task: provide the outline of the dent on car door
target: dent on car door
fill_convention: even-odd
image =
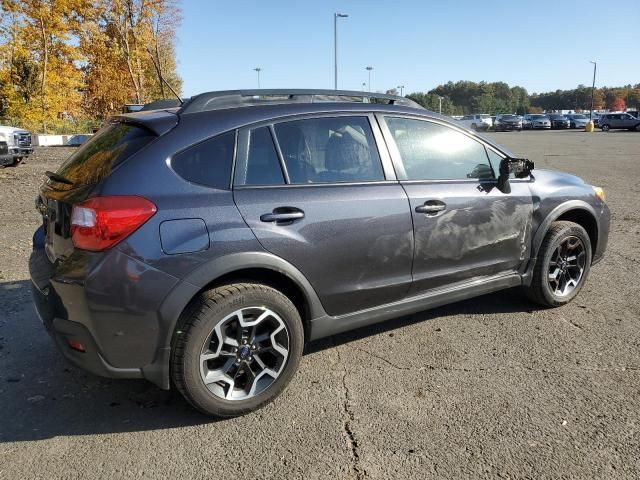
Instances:
[[[504,194],[497,189],[494,172],[498,168],[499,158],[495,159],[495,167],[489,160],[486,146],[474,138],[444,124],[421,119],[389,116],[380,119],[389,144],[397,174],[408,195],[414,222],[415,249],[412,294],[471,279],[515,272],[522,267],[529,254],[531,236],[532,198],[526,182],[513,182],[511,194]],[[500,157],[496,152],[491,151],[492,156]]]
[[[411,284],[411,267],[413,256],[413,229],[405,192],[397,181],[389,181],[393,169],[387,153],[376,148],[375,136],[382,138],[374,119],[365,114],[358,116],[313,117],[240,131],[234,183],[234,198],[243,217],[265,249],[287,260],[303,273],[317,292],[328,314],[339,315],[394,301],[404,297]]]

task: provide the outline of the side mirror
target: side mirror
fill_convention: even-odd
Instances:
[[[504,193],[510,193],[511,189],[509,181],[510,175],[512,174],[517,178],[525,178],[529,176],[534,167],[534,163],[528,159],[507,157],[500,162],[499,171],[499,175],[497,183],[497,188]]]

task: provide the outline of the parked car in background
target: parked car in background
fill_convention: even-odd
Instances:
[[[528,114],[524,116],[523,128],[536,129],[551,129],[551,123],[549,117],[543,114]]]
[[[403,97],[357,92],[298,90],[239,91],[201,93],[178,108],[120,115],[77,150],[55,173],[47,172],[35,203],[43,221],[35,233],[29,265],[36,310],[62,355],[85,370],[112,378],[145,378],[163,388],[177,388],[194,407],[207,414],[229,417],[257,410],[278,396],[294,376],[306,342],[505,288],[522,287],[532,300],[547,307],[559,307],[575,298],[606,249],[610,217],[603,190],[567,173],[533,169],[533,163]]]
[[[496,116],[493,127],[495,131],[515,131],[513,130],[521,131],[523,127],[522,119],[518,116],[513,114],[500,114]]]
[[[6,142],[9,157],[3,161],[3,164],[8,165],[15,165],[21,162],[24,158],[29,156],[33,151],[31,134],[26,130],[20,128],[9,126],[0,126],[0,142]]]
[[[570,128],[574,129],[577,128],[584,128],[589,121],[589,117],[583,114],[569,114],[565,115],[569,120],[570,122]]]
[[[566,129],[570,128],[570,121],[565,115],[559,114],[548,114],[552,129]]]
[[[611,129],[626,129],[640,131],[640,119],[633,116],[628,113],[610,113],[601,115],[598,126],[603,131],[607,131]]]
[[[473,130],[487,130],[492,127],[493,123],[490,115],[486,114],[473,114],[463,116],[459,121],[467,127]]]

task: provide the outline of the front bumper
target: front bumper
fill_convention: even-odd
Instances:
[[[551,127],[552,126],[548,123],[533,123],[532,128],[535,129],[550,129]]]
[[[13,146],[9,147],[9,153],[15,157],[20,157],[27,156],[33,153],[33,148],[31,147],[18,147]]]
[[[509,131],[522,130],[522,124],[500,124],[496,126],[496,130],[503,131]]]

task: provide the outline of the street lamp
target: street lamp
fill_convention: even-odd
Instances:
[[[400,85],[396,87],[400,90],[400,96],[402,96],[404,87],[404,85]]]
[[[366,69],[368,72],[368,91],[371,92],[371,72],[373,69],[373,67],[371,66],[367,66]]]
[[[439,114],[442,114],[442,101],[443,97],[439,96],[438,95],[439,103]]]
[[[253,70],[257,72],[257,75],[258,89],[260,88],[260,77],[261,67],[257,67],[253,69]]]
[[[338,50],[337,27],[337,18],[347,18],[349,14],[334,13],[334,89],[337,90],[338,88],[338,59],[337,61],[338,54]]]
[[[595,61],[589,61],[594,65],[593,76],[592,90],[591,97],[591,103],[590,118],[590,122],[592,122],[593,113],[594,105],[594,96],[595,84],[596,74],[597,62]]]

